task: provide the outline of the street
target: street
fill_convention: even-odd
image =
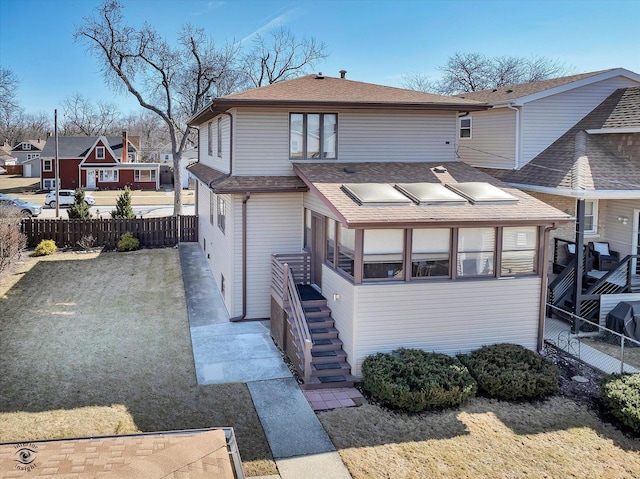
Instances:
[[[173,204],[165,204],[163,205],[133,205],[132,208],[137,216],[150,217],[173,216]],[[89,209],[95,218],[99,214],[101,218],[110,218],[110,213],[116,206],[94,206]],[[56,209],[44,206],[41,213],[37,218],[55,218]],[[194,204],[183,204],[183,215],[195,215],[195,208]],[[60,208],[60,218],[68,218],[66,211],[67,208]]]

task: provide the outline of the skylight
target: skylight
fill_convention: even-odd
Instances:
[[[419,205],[464,205],[469,202],[463,197],[439,183],[405,183],[401,184],[396,184],[395,188]]]
[[[471,203],[484,205],[491,204],[506,204],[518,202],[519,199],[497,187],[485,182],[469,182],[465,183],[460,183],[448,184],[445,186],[454,192],[468,199]]]
[[[410,199],[388,184],[368,183],[357,183],[353,184],[343,184],[342,188],[345,193],[351,197],[354,201],[360,205],[371,206],[396,206],[409,205],[412,203]]]

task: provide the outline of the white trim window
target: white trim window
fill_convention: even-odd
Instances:
[[[134,182],[156,182],[156,170],[134,170]]]
[[[222,119],[219,117],[217,121],[217,155],[218,157],[222,157]]]
[[[99,181],[102,182],[117,182],[118,180],[118,170],[99,170]]]
[[[99,146],[101,147],[96,147],[96,159],[104,159],[105,157],[105,147]]]
[[[30,143],[23,143],[22,145],[22,149],[25,150],[31,150],[32,146]]]
[[[44,159],[43,161],[43,165],[42,167],[44,172],[51,172],[53,169],[53,160],[49,159]]]
[[[459,117],[459,139],[472,139],[472,116]]]
[[[51,190],[55,189],[55,179],[43,179],[43,189],[47,189]]]
[[[337,159],[337,135],[338,129],[337,114],[333,113],[290,113],[290,158],[294,160],[305,159]]]
[[[585,200],[584,232],[585,234],[589,234],[593,235],[597,234],[598,228],[598,200]]]
[[[218,195],[217,198],[217,225],[222,232],[225,233],[226,219],[226,202],[222,196]]]
[[[27,154],[27,160],[28,160],[34,159],[40,157],[40,153],[29,153],[31,154]]]
[[[216,210],[216,197],[214,193],[210,191],[209,194],[209,214],[210,224],[214,226],[214,213]],[[205,244],[205,249],[206,247],[206,242]]]
[[[212,156],[213,154],[213,121],[210,121],[207,125],[207,135],[208,151],[207,149],[208,156]]]

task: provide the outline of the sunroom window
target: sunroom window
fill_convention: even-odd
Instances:
[[[457,275],[462,277],[469,276],[489,276],[494,275],[495,245],[495,228],[462,228],[458,230],[458,254]]]
[[[363,279],[384,279],[403,280],[404,230],[394,229],[382,229],[378,230],[364,230],[363,258]]]
[[[340,224],[338,242],[338,268],[353,277],[354,268],[355,248],[355,230],[345,228]]]
[[[451,234],[450,229],[414,229],[412,235],[412,254],[411,258],[412,266],[412,277],[445,277],[449,275]]]
[[[534,226],[530,227],[505,227],[503,231],[501,269],[501,275],[506,276],[525,273],[531,273],[535,272],[535,264],[537,249],[537,228]]]
[[[337,115],[332,113],[292,113],[290,116],[290,158],[295,160],[304,159],[335,159],[337,156],[336,140],[337,134]]]

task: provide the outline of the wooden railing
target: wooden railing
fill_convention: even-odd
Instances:
[[[125,232],[129,232],[140,241],[140,246],[149,248],[174,246],[181,242],[197,242],[197,216],[172,217],[159,217],[124,219],[40,219],[28,218],[22,220],[21,230],[27,237],[28,246],[35,247],[41,240],[54,240],[58,247],[75,246],[84,238],[91,236],[94,240],[93,245],[115,248],[120,238]]]
[[[311,376],[311,358],[312,340],[296,284],[309,284],[310,278],[310,260],[308,252],[300,254],[272,254],[272,294],[285,311],[293,323],[295,331],[293,333],[302,350],[303,356],[302,370],[304,382],[308,383]]]

